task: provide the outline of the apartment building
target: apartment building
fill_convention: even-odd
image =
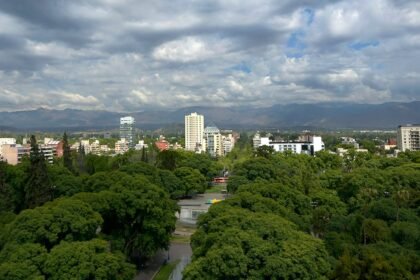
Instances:
[[[420,124],[408,124],[404,125],[400,125],[398,128],[397,133],[397,141],[398,149],[403,152],[408,150],[415,151],[416,151],[420,150]]]
[[[185,150],[190,151],[200,152],[206,150],[204,140],[204,116],[198,114],[195,112],[185,116]]]

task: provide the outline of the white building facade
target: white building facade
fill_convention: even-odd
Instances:
[[[196,113],[192,113],[185,116],[185,149],[188,151],[194,151],[198,152],[206,150],[204,140],[204,116]]]
[[[408,124],[406,125],[401,125],[398,127],[397,134],[397,141],[398,149],[403,152],[407,150],[416,151],[420,150],[420,124]]]
[[[54,154],[56,154],[56,150],[52,145],[48,145],[43,144],[39,145],[39,147],[40,150],[43,154],[46,162],[48,162],[49,164],[53,164]]]
[[[219,129],[216,127],[206,127],[204,130],[204,136],[206,151],[208,153],[213,157],[218,157],[223,155],[223,151],[222,136]]]
[[[315,155],[316,152],[324,150],[325,146],[322,140],[322,137],[318,136],[310,136],[307,141],[286,141],[278,142],[272,141],[267,137],[261,137],[259,146],[264,146],[264,145],[272,147],[276,152],[292,151],[292,153],[301,154]]]
[[[260,145],[261,147],[261,137],[259,132],[258,132],[254,135],[253,140],[253,148],[255,149],[259,147]]]
[[[139,140],[137,144],[135,146],[135,150],[142,150],[143,148],[147,149],[148,147],[147,143],[146,145],[144,141],[145,140]]]

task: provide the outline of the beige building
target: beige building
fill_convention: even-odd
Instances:
[[[196,113],[192,113],[189,115],[185,116],[185,149],[188,151],[197,151],[195,152],[205,151],[204,136],[204,116]]]
[[[5,161],[12,165],[15,165],[21,162],[22,156],[30,154],[30,145],[28,144],[21,145],[16,143],[15,139],[14,141],[8,141],[11,142],[15,142],[10,144],[1,145],[1,153],[0,157]],[[44,143],[38,145],[39,149],[43,154],[45,159],[48,163],[52,164],[54,157],[61,157],[63,154],[63,141],[56,141],[50,138],[45,138]]]
[[[420,124],[408,124],[406,125],[401,125],[398,127],[397,134],[397,141],[398,149],[403,152],[407,150],[417,151],[420,150]]]
[[[122,154],[128,151],[130,147],[129,146],[128,142],[123,138],[115,143],[115,153],[118,154]]]
[[[79,151],[78,150],[80,145],[83,146],[83,147],[85,154],[89,154],[102,155],[102,154],[111,152],[111,148],[108,147],[108,145],[101,145],[99,141],[100,140],[93,140],[91,144],[89,140],[81,140],[81,142],[77,142],[75,143],[71,146],[71,150]]]
[[[5,145],[16,144],[16,139],[14,138],[0,138],[0,159],[2,156],[2,146]]]
[[[108,147],[108,145],[100,145],[100,150],[101,154],[106,153],[107,153],[111,152],[111,148]]]
[[[222,135],[222,139],[223,151],[224,155],[226,155],[230,152],[231,152],[234,147],[235,143],[235,137],[234,139],[233,134],[229,133],[228,135]]]
[[[97,155],[100,155],[101,153],[101,146],[99,142],[99,140],[94,140],[90,145],[89,147],[90,151],[90,153]]]
[[[15,165],[21,162],[23,156],[27,155],[29,156],[31,150],[29,145],[25,145],[23,146],[19,144],[4,144],[6,145],[2,145],[2,154],[3,160],[7,162],[8,164]]]

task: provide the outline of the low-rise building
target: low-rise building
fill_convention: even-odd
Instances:
[[[90,141],[88,140],[81,140],[80,143],[81,147],[82,145],[85,153],[86,154],[92,153],[91,152],[90,145]]]
[[[359,145],[355,139],[351,137],[341,137],[341,144],[351,145],[356,149],[360,148],[359,147]]]
[[[170,149],[176,150],[181,149],[183,149],[182,145],[177,142],[173,144],[170,144]]]
[[[118,154],[122,154],[128,151],[129,149],[129,143],[123,138],[115,143],[115,153]]]
[[[76,142],[70,146],[70,150],[75,151],[79,151],[80,143],[81,142]]]
[[[108,147],[108,145],[100,145],[100,150],[101,154],[106,153],[107,153],[111,152],[111,148]]]
[[[392,139],[388,139],[386,143],[382,146],[384,150],[388,151],[389,150],[398,148],[397,147],[397,140],[394,138],[390,138]]]
[[[101,153],[101,146],[99,142],[99,140],[94,140],[90,145],[90,153],[97,155],[100,155]]]
[[[326,149],[323,140],[322,142],[322,137],[318,136],[311,136],[306,139],[305,137],[306,141],[299,140],[293,141],[286,141],[278,142],[270,140],[270,138],[266,137],[260,137],[260,146],[264,146],[264,145],[272,147],[276,152],[280,152],[291,151],[292,153],[301,154],[315,155],[316,152]]]
[[[89,140],[82,140],[79,142],[75,142],[70,148],[70,149],[75,151],[79,151],[80,146],[82,146],[85,154],[89,154],[89,153],[97,155],[101,155],[105,153],[109,153],[112,149],[107,146],[109,145],[101,145],[99,141],[100,140],[95,139],[91,144]]]
[[[135,150],[142,150],[143,148],[147,149],[148,147],[147,143],[146,145],[144,141],[145,140],[139,140],[138,144],[135,145]]]
[[[342,148],[337,148],[337,154],[342,157],[343,157],[348,154],[348,149]],[[353,150],[357,153],[368,153],[368,150],[366,149],[362,149],[358,148]]]
[[[165,137],[162,135],[160,135],[159,140],[158,139],[155,143],[155,145],[159,151],[169,150],[168,149],[170,148],[170,144],[166,139],[165,141]]]

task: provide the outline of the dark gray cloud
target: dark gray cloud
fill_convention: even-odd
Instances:
[[[28,109],[41,106],[61,108],[97,108],[122,111],[131,111],[151,107],[178,107],[194,105],[269,105],[274,103],[342,101],[365,102],[402,101],[419,99],[420,55],[420,3],[416,1],[385,0],[317,1],[236,0],[200,1],[74,0],[24,0],[16,1],[0,0],[0,110]]]

